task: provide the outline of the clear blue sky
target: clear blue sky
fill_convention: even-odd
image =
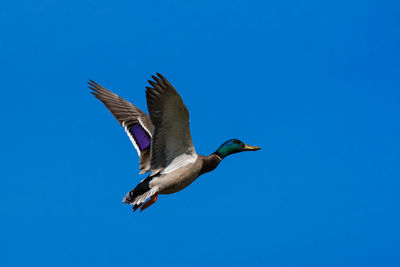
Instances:
[[[399,212],[400,164],[400,5],[398,1],[349,0],[329,1],[135,1],[4,1],[0,10],[0,69],[2,129],[0,135],[1,148],[0,225],[0,266],[373,266],[400,266],[400,216]],[[123,130],[101,103],[88,93],[86,81],[92,79],[146,110],[144,88],[151,74],[159,71],[174,84],[190,111],[193,141],[200,154],[211,154],[225,139],[236,138],[263,148],[259,152],[237,154],[227,158],[216,171],[203,176],[188,188],[174,195],[160,196],[157,204],[142,213],[132,213],[129,207],[121,203],[122,197],[142,179],[138,174],[138,157]]]

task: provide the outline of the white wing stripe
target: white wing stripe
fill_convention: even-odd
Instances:
[[[149,131],[145,126],[141,118],[139,117],[138,116],[138,120],[143,129],[148,133],[151,138],[152,136],[152,135]]]
[[[140,157],[141,153],[140,149],[139,149],[138,145],[135,140],[131,134],[128,129],[129,128],[124,126],[125,124],[124,122],[123,124],[124,128],[126,133],[128,136],[130,140],[134,146],[137,152],[139,157]]]

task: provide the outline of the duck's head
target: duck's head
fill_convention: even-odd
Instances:
[[[246,151],[255,151],[260,149],[260,147],[252,146],[248,145],[237,139],[232,139],[225,142],[218,148],[214,154],[218,155],[221,159],[222,159],[227,156],[236,153]]]

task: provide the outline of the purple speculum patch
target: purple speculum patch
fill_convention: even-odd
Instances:
[[[131,126],[129,130],[132,135],[134,138],[140,150],[142,151],[146,149],[150,146],[151,142],[151,139],[148,133],[143,129],[141,125],[137,124],[136,124],[132,126]]]

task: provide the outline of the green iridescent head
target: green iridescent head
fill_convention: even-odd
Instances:
[[[227,156],[236,153],[246,151],[255,151],[260,149],[260,147],[252,146],[246,144],[239,140],[235,139],[231,139],[223,143],[217,150],[214,154],[218,155],[221,159],[222,159]]]

